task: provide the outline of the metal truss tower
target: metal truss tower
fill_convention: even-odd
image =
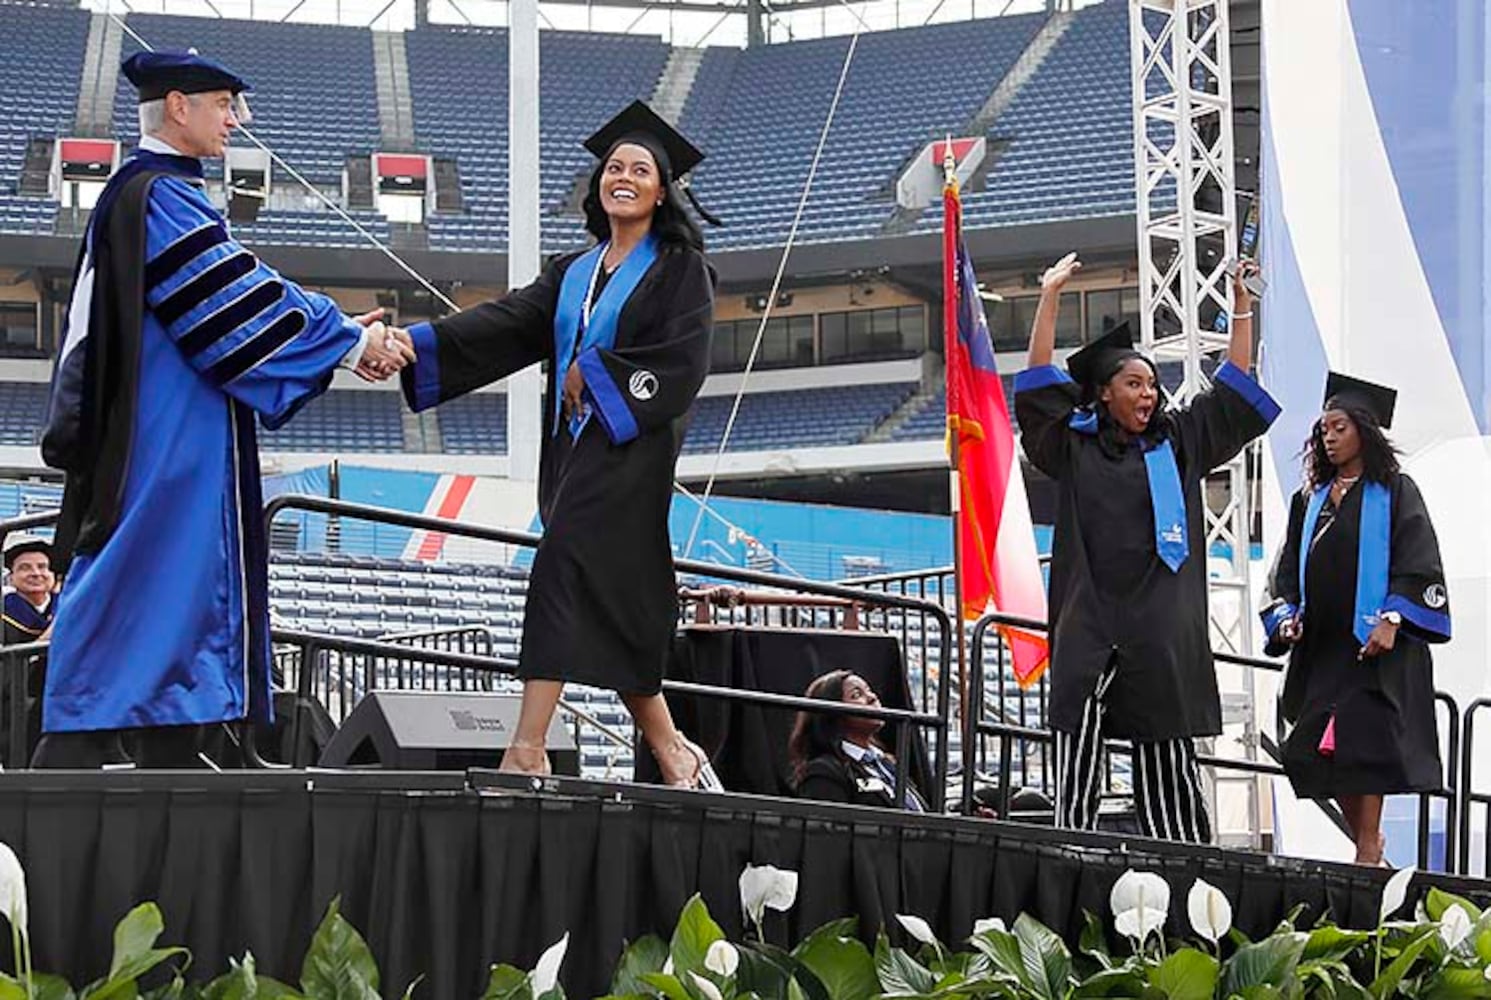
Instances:
[[[1227,352],[1226,317],[1231,301],[1226,265],[1238,252],[1238,224],[1234,169],[1233,118],[1228,0],[1130,0],[1130,31],[1138,257],[1143,346],[1159,361],[1183,361],[1184,378],[1171,403],[1184,404],[1209,386],[1207,374]],[[1245,654],[1252,651],[1253,617],[1249,567],[1251,494],[1246,453],[1214,474],[1207,493],[1207,550],[1216,541],[1228,545],[1233,556],[1227,575],[1212,577],[1212,642]],[[1246,758],[1257,759],[1257,729],[1252,671],[1243,670],[1233,691],[1224,683],[1224,720],[1242,729],[1240,740]],[[1235,787],[1246,796],[1249,846],[1260,846],[1258,780],[1217,775],[1218,784]]]

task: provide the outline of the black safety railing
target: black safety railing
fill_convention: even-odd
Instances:
[[[1491,708],[1491,698],[1481,697],[1470,702],[1463,714],[1463,739],[1460,749],[1458,849],[1458,873],[1471,874],[1471,856],[1473,812],[1477,806],[1485,808],[1486,820],[1481,830],[1482,842],[1481,875],[1491,877],[1491,791],[1477,789],[1475,779],[1475,726],[1477,714]]]
[[[292,647],[299,653],[295,661],[302,666],[298,676],[288,677],[301,697],[309,697],[314,691],[309,679],[317,673],[313,668],[319,658],[328,653],[357,655],[370,660],[402,658],[421,661],[433,669],[479,672],[495,677],[512,675],[516,664],[496,658],[429,648],[410,648],[382,641],[330,636],[287,629],[274,629],[271,636],[276,644]],[[692,697],[714,699],[779,709],[878,719],[894,728],[897,765],[895,792],[898,801],[906,792],[911,731],[917,727],[937,729],[945,725],[943,718],[930,713],[860,706],[808,698],[664,679],[662,686],[664,692]],[[299,731],[300,714],[292,723],[290,743],[298,755],[305,744]],[[944,803],[934,787],[929,797],[933,809],[941,810]],[[315,762],[298,756],[288,763],[302,768]]]
[[[953,619],[947,610],[934,602],[891,593],[874,593],[858,588],[691,560],[674,560],[677,577],[694,584],[718,581],[751,586],[822,601],[822,608],[800,607],[777,609],[727,605],[710,612],[712,624],[795,624],[799,627],[841,628],[846,606],[862,609],[863,629],[897,637],[907,664],[935,677],[922,681],[923,696],[916,710],[905,713],[906,724],[929,731],[935,739],[933,788],[924,790],[933,809],[944,804],[952,741],[951,706]],[[264,508],[269,537],[275,537],[275,518],[294,511],[335,516],[343,524],[357,520],[520,548],[537,548],[539,535],[319,497],[289,494],[274,498]],[[363,683],[382,679],[377,674],[340,672],[326,651],[362,654],[367,659],[413,656],[413,651],[396,653],[386,646],[355,645],[369,640],[340,640],[319,645],[316,660],[306,660],[302,648],[300,676],[328,678],[319,692],[313,682],[309,692],[335,698],[339,709],[349,709]],[[754,704],[840,714],[831,702],[733,689],[701,687],[701,692],[675,681],[666,690],[724,698]],[[477,662],[513,667],[510,661],[451,655],[442,666],[478,670]],[[888,721],[902,720],[902,715],[883,716]],[[421,650],[419,656],[432,656],[435,651]]]
[[[1053,776],[1050,748],[1053,738],[1045,715],[1045,690],[1007,692],[1006,654],[1001,626],[1045,634],[1049,628],[1045,622],[992,612],[980,618],[974,627],[969,650],[970,690],[985,692],[986,697],[973,699],[972,711],[964,713],[963,750],[963,797],[966,803],[972,798],[976,772],[988,773],[986,736],[997,742],[997,790],[1000,816],[1009,816],[1015,781],[1015,761],[1018,756],[1022,778],[1029,779],[1032,756],[1036,756],[1041,789],[1049,793]],[[1447,692],[1436,692],[1436,705],[1447,709],[1445,756],[1449,759],[1446,787],[1419,794],[1417,837],[1418,866],[1427,869],[1431,859],[1432,801],[1444,800],[1446,814],[1444,863],[1447,870],[1466,872],[1463,855],[1456,868],[1456,843],[1465,844],[1466,830],[1457,828],[1457,815],[1463,818],[1470,802],[1468,783],[1461,785],[1461,774],[1468,774],[1468,764],[1461,765],[1461,724],[1456,702]],[[1273,758],[1270,762],[1197,754],[1198,763],[1211,768],[1278,777],[1286,773],[1265,740],[1258,747]],[[1281,662],[1222,651],[1213,652],[1214,661],[1259,671],[1277,673],[1285,669]],[[989,697],[985,677],[986,666],[991,660],[999,674],[993,698]],[[1321,808],[1340,830],[1348,832],[1343,815],[1331,804]],[[1024,713],[1032,691],[1040,712],[1038,725],[1031,725]],[[1127,754],[1131,748],[1123,741],[1105,741],[1109,753]],[[1491,792],[1477,798],[1488,805],[1488,829],[1491,829]],[[1467,711],[1465,750],[1468,754],[1471,720]],[[1488,837],[1487,871],[1491,871],[1491,837]],[[992,720],[985,717],[991,706],[997,716]],[[1018,706],[1014,715],[1006,706],[1012,701]],[[996,642],[987,641],[992,631]],[[1491,708],[1491,699],[1481,700]]]

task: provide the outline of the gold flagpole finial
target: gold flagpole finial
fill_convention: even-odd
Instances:
[[[956,159],[953,149],[951,136],[949,132],[945,140],[943,161],[944,179],[945,186],[953,186],[956,182]]]

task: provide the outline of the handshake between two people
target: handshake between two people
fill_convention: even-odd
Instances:
[[[379,308],[353,318],[366,329],[368,334],[366,347],[354,371],[361,378],[369,382],[383,381],[397,374],[407,365],[417,360],[411,337],[405,329],[387,325],[382,322],[384,310]]]

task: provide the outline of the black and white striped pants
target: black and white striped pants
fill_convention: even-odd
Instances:
[[[1135,811],[1142,834],[1150,837],[1197,843],[1210,843],[1212,833],[1193,742],[1189,736],[1159,741],[1133,741],[1132,776]],[[1056,823],[1061,827],[1085,830],[1096,829],[1104,759],[1105,696],[1117,669],[1110,664],[1084,707],[1078,732],[1055,731]]]

